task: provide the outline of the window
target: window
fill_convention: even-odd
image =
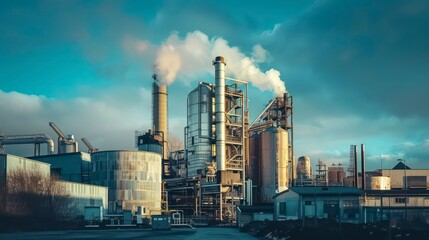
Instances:
[[[286,214],[286,202],[280,202],[279,205],[279,214],[281,215]]]
[[[360,206],[359,201],[360,200],[344,200],[343,202],[344,212],[345,214],[352,215],[359,213]]]
[[[305,201],[305,205],[308,206],[309,205],[313,205],[312,201]]]
[[[324,201],[324,213],[328,214],[328,218],[337,216],[339,212],[339,204],[338,200],[326,200],[328,201]]]
[[[395,198],[395,203],[400,204],[405,204],[405,197],[401,197],[399,198]],[[408,197],[407,199],[407,204],[408,202]]]

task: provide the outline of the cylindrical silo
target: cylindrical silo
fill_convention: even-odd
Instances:
[[[261,192],[260,201],[264,203],[268,203],[272,202],[272,197],[277,193],[287,189],[288,183],[288,132],[281,128],[275,127],[271,127],[262,132],[260,141],[261,147],[261,157],[260,161],[261,175]]]
[[[208,163],[212,162],[212,135],[213,110],[212,106],[213,102],[213,97],[212,86],[206,83],[200,82],[197,88],[192,91],[188,94],[187,103],[187,136],[186,141],[187,151],[193,153],[187,155],[188,167],[187,169],[188,173],[188,177],[195,177],[202,173],[206,168]]]
[[[92,170],[90,173],[91,184],[109,187],[108,195],[109,209],[110,214],[123,210],[137,210],[139,206],[143,206],[147,209],[152,212],[161,210],[161,188],[162,182],[161,177],[162,173],[161,168],[161,155],[157,153],[141,151],[123,150],[118,151],[102,151],[91,153],[91,160]]]
[[[256,133],[250,136],[249,141],[249,177],[252,181],[253,185],[258,186],[259,188],[260,184],[260,134]]]
[[[298,180],[303,179],[307,179],[311,178],[312,173],[311,171],[311,167],[310,158],[307,156],[302,156],[298,158],[297,169],[297,178]]]

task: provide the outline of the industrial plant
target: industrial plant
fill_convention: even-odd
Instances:
[[[346,170],[341,163],[329,165],[319,159],[313,168],[310,157],[301,155],[295,163],[294,144],[293,97],[288,91],[269,100],[265,108],[253,121],[249,121],[249,93],[247,79],[235,79],[226,76],[227,61],[221,55],[213,59],[214,81],[200,82],[187,96],[187,123],[183,131],[184,148],[170,152],[168,118],[168,88],[156,73],[152,77],[152,128],[135,132],[135,149],[125,150],[103,151],[93,146],[86,137],[81,138],[89,151],[79,151],[78,144],[73,134],[66,134],[53,122],[48,123],[58,138],[56,142],[47,134],[9,135],[0,135],[0,179],[3,189],[8,189],[8,176],[15,170],[32,171],[36,169],[49,176],[57,176],[60,183],[68,187],[67,194],[78,203],[74,205],[77,209],[70,218],[83,217],[88,226],[101,224],[105,220],[110,226],[155,224],[153,216],[169,216],[172,224],[211,225],[235,225],[242,226],[251,221],[303,219],[308,217],[333,219],[349,223],[374,222],[394,218],[408,220],[418,218],[429,223],[429,170],[413,170],[404,164],[388,170],[382,169],[371,172],[365,170],[365,145],[361,145],[360,174],[357,146],[351,145],[350,164]],[[26,158],[2,153],[5,147],[12,144],[34,144],[34,155]],[[46,144],[48,154],[40,155],[41,144]],[[5,200],[1,209],[7,210],[11,203]]]

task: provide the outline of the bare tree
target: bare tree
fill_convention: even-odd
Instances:
[[[168,145],[169,151],[170,153],[178,150],[182,150],[184,149],[184,145],[183,140],[176,136],[176,135],[169,133],[168,136]]]
[[[1,190],[4,194],[0,202],[2,205],[3,214],[13,217],[17,219],[22,219],[24,225],[29,222],[36,225],[53,226],[66,220],[67,215],[69,214],[71,201],[69,193],[65,189],[61,182],[35,169],[29,171],[21,170],[15,170],[8,173],[5,184]],[[25,221],[30,218],[32,221]]]

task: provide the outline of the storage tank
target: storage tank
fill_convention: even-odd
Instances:
[[[61,140],[59,143],[59,153],[71,153],[78,152],[78,142],[75,140],[74,135],[69,134],[66,139]]]
[[[274,127],[270,127],[261,133],[260,145],[261,147],[261,157],[260,161],[261,175],[261,196],[260,201],[264,203],[272,203],[272,197],[277,193],[287,189],[288,183],[288,132],[282,128]]]
[[[310,159],[308,156],[302,156],[300,157],[299,157],[297,165],[297,179],[307,179],[311,178],[312,174]]]
[[[214,95],[212,85],[202,82],[200,82],[197,88],[196,88],[188,94],[187,101],[187,127],[186,146],[189,153],[187,156],[188,164],[188,177],[192,177],[197,176],[206,169],[208,163],[213,161],[212,155],[213,147],[212,138],[213,140],[213,132],[212,128],[213,122],[213,97]]]
[[[249,167],[249,178],[253,181],[253,185],[260,187],[260,134],[256,133],[250,136],[249,141],[249,160],[250,158]]]
[[[162,173],[161,168],[161,154],[150,152],[126,150],[120,150],[118,151],[101,151],[91,154],[92,171],[90,173],[90,180],[91,184],[109,187],[108,196],[108,203],[109,213],[115,213],[124,210],[130,210],[137,211],[138,206],[145,206],[150,211],[161,210],[161,187],[162,183],[161,178]]]
[[[368,190],[391,190],[391,181],[390,177],[382,176],[374,176],[369,179],[369,184],[366,185],[370,186],[370,189]]]

